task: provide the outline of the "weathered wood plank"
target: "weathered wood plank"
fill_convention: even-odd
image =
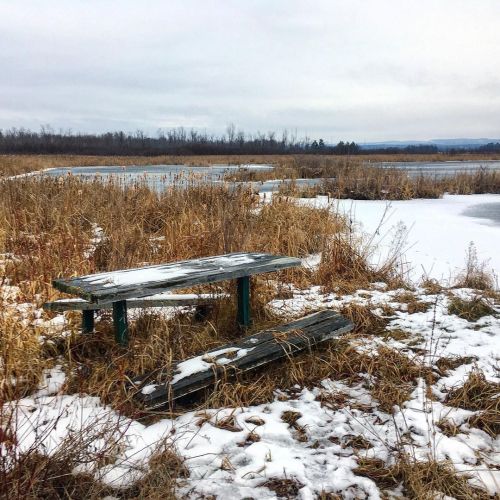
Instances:
[[[162,307],[192,306],[203,305],[208,305],[224,298],[228,298],[230,294],[203,294],[199,295],[193,294],[169,294],[165,293],[139,299],[131,299],[127,300],[127,305],[128,309],[137,308]],[[101,304],[97,304],[86,301],[77,297],[76,299],[63,299],[43,304],[45,310],[58,312],[69,311],[93,311],[103,309],[112,309],[112,303]]]
[[[334,311],[326,310],[315,313],[272,330],[268,330],[246,337],[240,341],[220,347],[204,354],[178,363],[169,370],[158,369],[154,372],[134,379],[135,397],[149,408],[156,408],[176,399],[212,385],[224,374],[232,374],[249,371],[281,358],[295,355],[320,343],[352,330],[353,326],[351,322]]]
[[[167,264],[84,276],[80,277],[54,280],[52,285],[61,291],[76,295],[96,304],[106,303],[128,299],[145,297],[170,290],[185,288],[195,285],[216,282],[280,270],[301,265],[301,260],[297,258],[259,253],[235,253],[213,257],[209,257]]]

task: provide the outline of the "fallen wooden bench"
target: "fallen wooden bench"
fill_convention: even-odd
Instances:
[[[174,400],[208,387],[212,385],[225,374],[233,374],[246,372],[281,358],[293,356],[322,342],[339,336],[353,329],[352,322],[332,310],[324,310],[270,330],[262,331],[244,338],[240,341],[225,345],[201,355],[179,362],[169,369],[161,368],[143,376],[132,379],[134,395],[146,408],[155,409],[166,405]]]
[[[163,293],[137,299],[130,299],[126,301],[128,309],[137,308],[168,307],[194,306],[198,308],[211,305],[216,301],[228,297],[228,294],[178,294]],[[44,303],[42,309],[55,312],[76,311],[82,311],[82,333],[89,333],[93,331],[95,314],[100,310],[110,310],[114,308],[112,303],[97,304],[78,298],[72,298],[68,299],[62,299],[51,302]]]

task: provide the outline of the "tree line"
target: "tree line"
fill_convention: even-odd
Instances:
[[[66,132],[54,132],[48,127],[43,127],[39,132],[23,129],[0,130],[0,154],[68,154],[91,155],[143,155],[148,156],[167,155],[265,154],[357,154],[361,150],[356,143],[340,141],[337,145],[328,145],[322,140],[298,139],[284,131],[279,137],[274,131],[263,134],[248,135],[230,126],[224,135],[216,136],[194,130],[179,128],[166,131],[159,130],[154,138],[139,130],[132,134],[119,131],[100,134],[89,134]]]
[[[70,131],[55,132],[48,126],[42,127],[38,133],[24,128],[16,129],[0,130],[0,154],[53,154],[147,156],[166,155],[210,155],[239,154],[243,155],[260,154],[324,154],[347,155],[370,154],[434,154],[441,151],[434,145],[410,145],[403,148],[395,147],[382,147],[374,149],[364,149],[353,141],[341,141],[334,145],[325,143],[322,138],[312,140],[308,138],[297,139],[296,135],[284,131],[279,136],[275,132],[261,133],[249,135],[237,130],[234,125],[228,125],[226,133],[219,136],[182,128],[171,129],[167,131],[159,130],[154,138],[139,130],[134,133],[127,133],[120,131],[97,134],[74,133]],[[444,152],[451,154],[458,152],[500,152],[500,143],[491,143],[477,148],[451,148]]]

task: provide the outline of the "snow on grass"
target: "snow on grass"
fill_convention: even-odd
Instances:
[[[500,345],[500,308],[492,304],[493,309],[498,314],[485,316],[474,322],[470,322],[457,316],[448,314],[448,306],[453,297],[472,298],[477,294],[469,289],[456,289],[437,295],[427,293],[423,288],[417,288],[413,295],[416,301],[426,303],[428,307],[426,311],[407,314],[408,305],[400,301],[401,296],[409,292],[404,289],[385,291],[374,289],[357,291],[353,294],[339,297],[335,293],[323,294],[320,287],[316,286],[305,290],[294,290],[293,297],[289,299],[274,300],[269,305],[276,314],[300,316],[306,313],[323,308],[341,309],[343,305],[356,304],[370,307],[372,311],[382,315],[381,306],[388,306],[395,310],[387,326],[387,330],[402,330],[409,333],[409,337],[405,342],[388,339],[383,342],[399,350],[425,351],[425,361],[433,366],[440,357],[451,356],[475,357],[474,366],[482,369],[491,381],[500,382],[500,373],[498,373],[498,356]],[[448,376],[445,381],[449,384],[460,382]]]
[[[61,365],[57,365],[50,369],[44,370],[41,383],[39,389],[35,395],[35,397],[48,396],[59,393],[63,387],[66,380],[66,376],[63,370]]]
[[[89,244],[87,248],[84,252],[84,257],[89,260],[94,254],[99,245],[105,238],[105,234],[103,229],[95,223],[92,223],[92,229],[91,227],[92,235]]]
[[[431,387],[434,399],[429,399],[425,382],[420,380],[409,400],[401,407],[395,406],[393,415],[383,412],[363,383],[350,384],[327,379],[311,389],[298,387],[288,394],[277,391],[274,401],[266,404],[240,408],[209,409],[202,413],[188,412],[174,419],[163,419],[149,426],[122,416],[95,398],[82,395],[52,395],[63,387],[64,379],[59,366],[46,374],[39,391],[31,397],[7,404],[15,414],[14,428],[19,437],[19,452],[35,445],[46,454],[53,453],[73,436],[83,433],[88,452],[97,456],[105,452],[113,457],[104,464],[97,459],[77,468],[81,472],[88,472],[110,486],[125,488],[147,472],[149,459],[162,443],[170,447],[185,460],[190,476],[179,482],[178,492],[188,496],[215,495],[219,498],[276,498],[276,494],[265,485],[272,478],[291,479],[297,482],[300,498],[314,498],[321,492],[340,493],[346,497],[378,499],[383,495],[373,480],[355,473],[359,457],[378,458],[391,465],[402,448],[411,456],[419,460],[449,460],[457,470],[471,474],[474,482],[493,494],[500,491],[500,474],[495,457],[500,453],[500,442],[479,429],[469,426],[468,419],[477,412],[446,406],[445,396],[451,387],[462,385],[473,367],[481,368],[489,381],[500,381],[497,368],[500,337],[500,320],[497,306],[495,314],[470,322],[447,313],[452,294],[464,298],[471,297],[473,291],[465,289],[429,295],[421,288],[414,293],[417,300],[428,303],[428,310],[411,314],[401,297],[407,290],[386,290],[384,284],[375,284],[373,288],[342,297],[322,293],[318,287],[300,291],[292,288],[293,298],[273,301],[270,306],[278,313],[299,315],[311,310],[327,307],[337,308],[354,303],[368,306],[378,314],[383,314],[382,306],[388,306],[395,311],[389,318],[388,331],[404,330],[410,333],[408,338],[397,340],[390,337],[365,337],[356,341],[359,348],[371,353],[383,345],[417,356],[434,369],[439,358],[446,356],[469,356],[475,360],[450,370]],[[451,420],[458,428],[456,435],[448,435],[436,424],[443,419]],[[201,355],[192,367],[188,362],[180,375],[195,372],[203,360]],[[330,397],[339,404],[323,404]],[[114,445],[108,450],[111,435]],[[295,415],[291,422],[287,414]]]

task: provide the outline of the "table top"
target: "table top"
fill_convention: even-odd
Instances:
[[[53,280],[53,286],[57,289],[80,297],[94,303],[106,303],[149,296],[170,290],[189,287],[195,285],[216,282],[280,270],[301,265],[301,259],[297,258],[263,253],[232,253],[223,255],[176,262],[172,263],[94,274],[78,277]]]

